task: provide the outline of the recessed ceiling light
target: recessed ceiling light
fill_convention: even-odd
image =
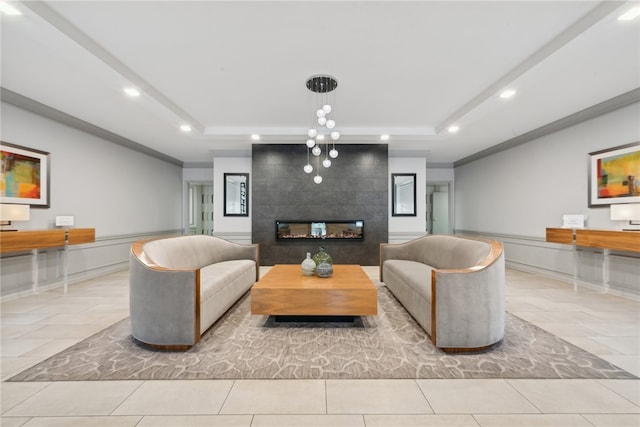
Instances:
[[[251,137],[252,140],[256,141],[260,140],[260,135],[256,134],[252,134]]]
[[[390,136],[391,135],[385,134],[383,134],[380,136],[380,140],[385,141],[389,140]]]
[[[449,125],[448,132],[451,133],[455,133],[459,131],[459,126],[455,125],[451,125],[450,127]]]
[[[630,9],[626,12],[618,17],[618,20],[623,21],[629,21],[634,19],[640,16],[640,6],[635,6]]]
[[[18,15],[22,15],[22,12],[12,5],[7,3],[8,2],[0,1],[0,12],[5,14],[8,15],[12,15],[16,16]]]
[[[186,133],[191,132],[192,128],[191,126],[187,124],[184,124],[180,126],[180,130]]]
[[[505,89],[499,94],[500,98],[506,99],[510,98],[515,95],[516,91],[517,90],[511,89]]]
[[[139,90],[133,87],[128,87],[124,89],[125,94],[131,97],[139,97],[141,94]]]
[[[322,135],[317,135],[316,139],[320,141],[323,141],[325,138],[325,136],[321,134]]]

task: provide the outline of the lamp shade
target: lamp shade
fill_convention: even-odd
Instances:
[[[640,221],[640,203],[630,203],[628,204],[614,204],[610,206],[610,219],[613,220]]]
[[[30,219],[30,206],[22,204],[0,204],[0,220],[5,221],[26,221]]]

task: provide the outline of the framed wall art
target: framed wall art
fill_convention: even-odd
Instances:
[[[640,203],[640,141],[595,152],[589,153],[589,207],[608,206],[612,204],[631,203]]]
[[[392,216],[416,216],[416,173],[394,173],[392,176]]]
[[[49,153],[38,150],[8,143],[3,141],[0,145],[0,203],[7,204],[26,204],[32,207],[50,207],[50,181]]]
[[[249,202],[249,173],[224,173],[224,216],[248,216]]]

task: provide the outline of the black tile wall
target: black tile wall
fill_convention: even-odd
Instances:
[[[252,151],[252,241],[260,244],[261,265],[271,265],[281,263],[301,263],[307,252],[316,253],[322,244],[338,264],[379,265],[379,244],[388,240],[388,146],[384,144],[344,144],[336,145],[339,155],[328,170],[320,165],[321,184],[315,184],[313,180],[316,170],[315,156],[311,156],[311,163],[314,167],[312,174],[307,174],[302,170],[307,160],[307,148],[302,144],[254,145]],[[275,236],[275,220],[364,220],[364,239],[360,241],[276,241]]]

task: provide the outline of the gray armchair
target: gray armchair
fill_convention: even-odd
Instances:
[[[430,336],[435,346],[450,352],[462,352],[481,351],[489,348],[503,339],[505,322],[505,268],[503,248],[501,242],[466,238],[455,236],[429,235],[401,244],[380,244],[380,279]]]

